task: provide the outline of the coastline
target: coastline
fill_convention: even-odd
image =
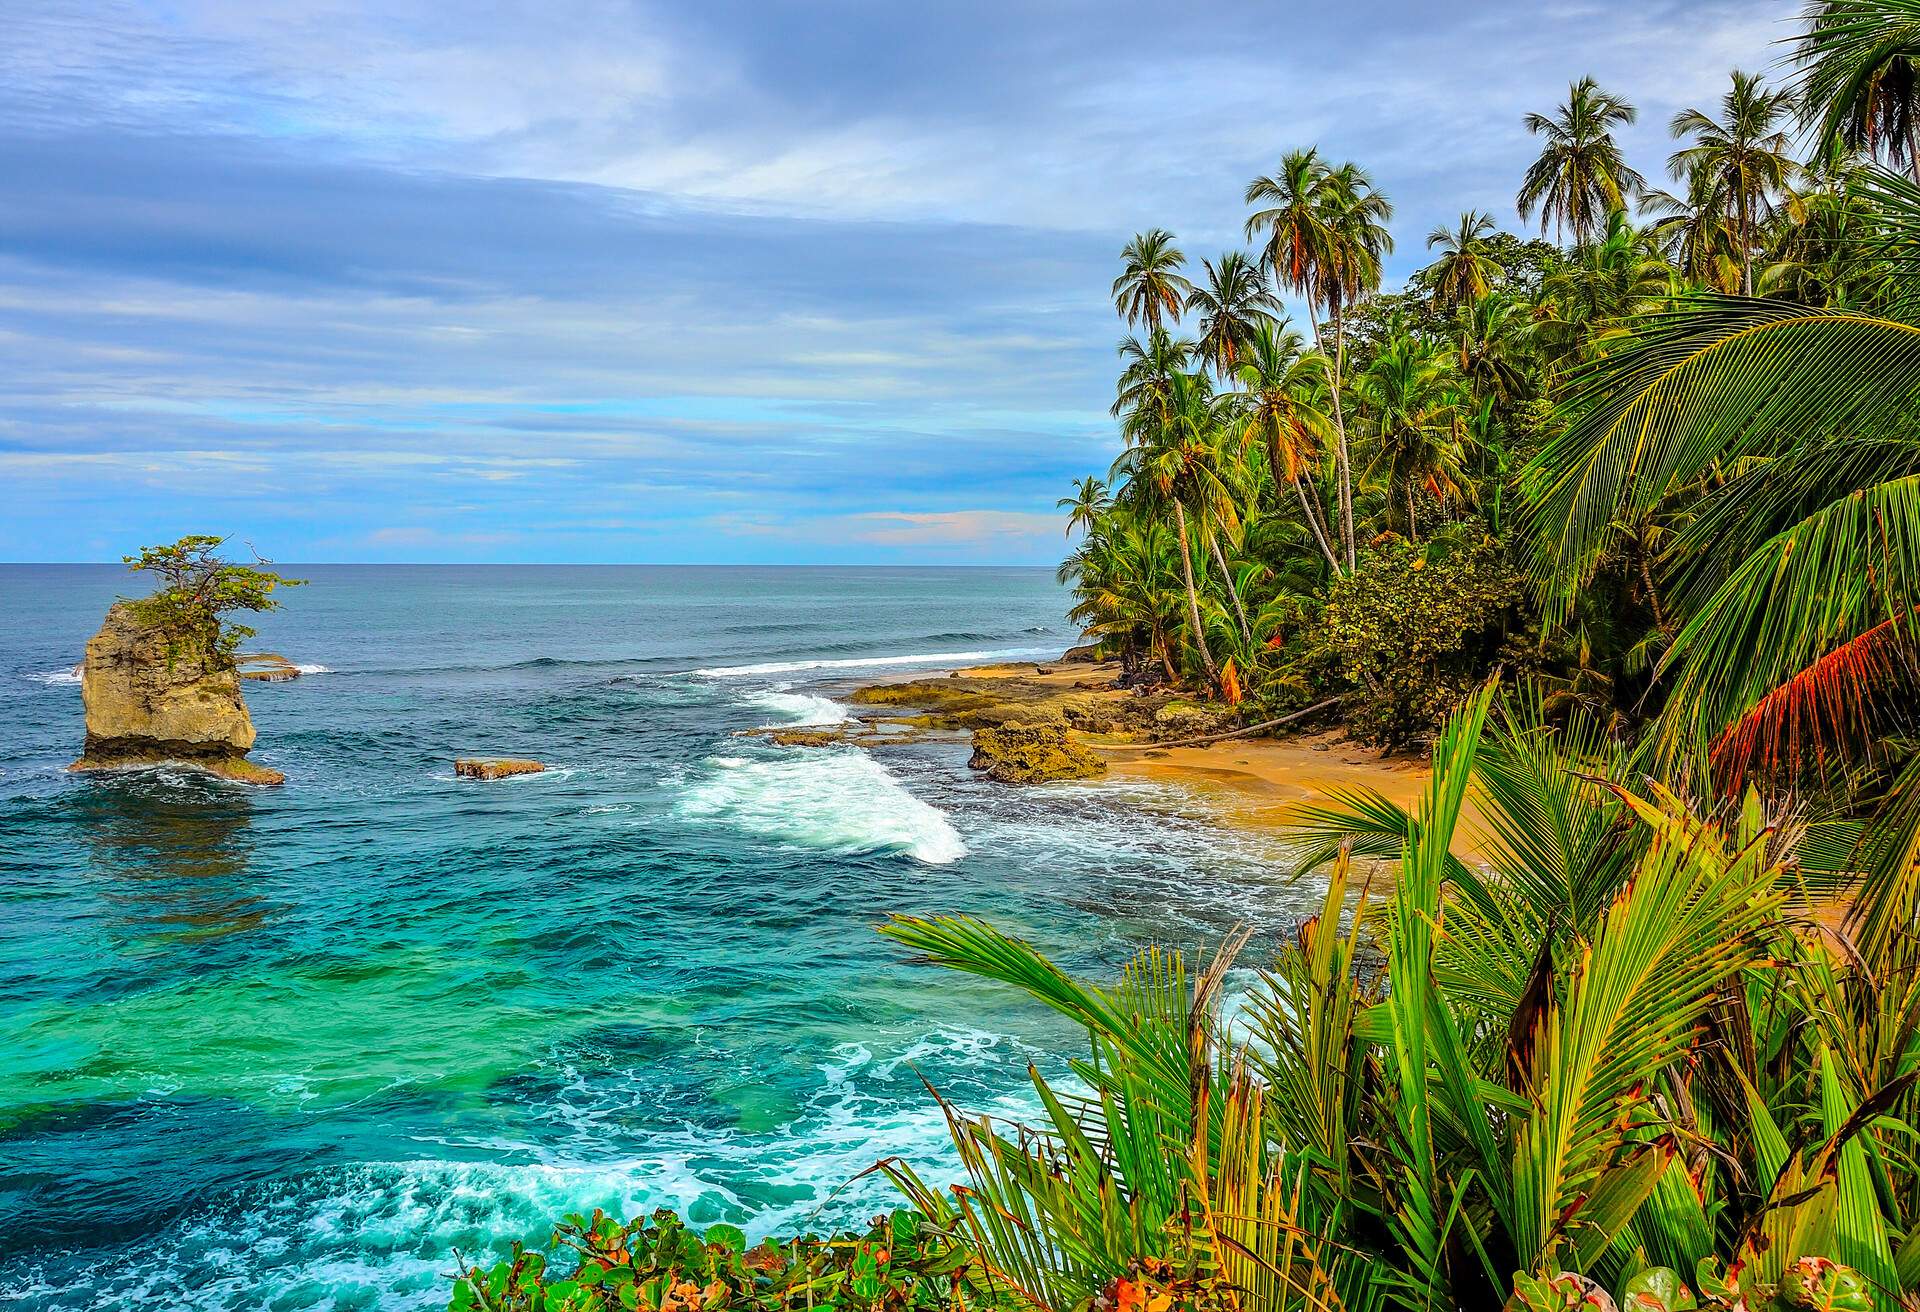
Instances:
[[[1132,704],[1143,699],[1115,684],[1120,668],[1116,664],[1056,661],[913,670],[845,685],[836,694],[852,703],[855,715],[839,731],[845,740],[870,748],[931,737],[961,739],[977,726],[1019,721],[1023,715],[1066,715],[1094,728],[1076,727],[1075,739],[1102,757],[1108,770],[1083,784],[1170,783],[1190,791],[1228,826],[1271,835],[1283,828],[1292,807],[1356,788],[1370,788],[1402,806],[1412,806],[1431,773],[1425,757],[1388,757],[1348,739],[1343,729],[1304,729],[1282,737],[1250,737],[1193,745],[1163,745],[1136,732],[1099,732],[1102,721],[1139,713]],[[1180,705],[1179,700],[1162,695],[1148,705]],[[1198,735],[1185,731],[1169,731],[1170,740]]]

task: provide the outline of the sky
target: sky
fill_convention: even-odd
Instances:
[[[1731,68],[1772,69],[1800,7],[1789,0],[1351,0],[1347,3],[915,2],[352,0],[8,0],[0,61],[0,561],[106,560],[192,531],[229,534],[277,561],[784,562],[1052,564],[1065,549],[1059,495],[1118,451],[1109,406],[1120,325],[1108,295],[1121,245],[1144,227],[1170,228],[1194,263],[1243,244],[1245,183],[1304,144],[1364,164],[1396,207],[1390,284],[1424,263],[1424,234],[1472,207],[1514,226],[1513,192],[1537,145],[1521,124],[1589,73],[1642,110],[1623,141],[1643,174],[1661,175],[1674,111],[1717,101]]]

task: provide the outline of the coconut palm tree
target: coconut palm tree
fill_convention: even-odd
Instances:
[[[1070,510],[1065,532],[1070,536],[1076,528],[1090,534],[1102,517],[1112,509],[1112,500],[1105,482],[1092,474],[1076,481],[1074,495],[1057,500],[1057,507]]]
[[[1797,49],[1801,70],[1797,85],[1803,123],[1815,129],[1817,141],[1905,165],[1914,181],[1920,184],[1920,13],[1902,0],[1816,0],[1807,10],[1808,28]]]
[[[1266,287],[1259,268],[1241,252],[1225,252],[1217,263],[1205,260],[1206,282],[1189,293],[1186,302],[1187,311],[1198,315],[1198,353],[1223,381],[1230,376],[1257,325],[1270,319],[1281,309],[1277,297]]]
[[[1789,156],[1787,136],[1782,126],[1790,114],[1792,99],[1788,90],[1768,90],[1759,78],[1735,69],[1717,119],[1698,109],[1683,109],[1670,122],[1670,134],[1676,139],[1691,139],[1693,143],[1669,156],[1669,172],[1677,182],[1705,177],[1704,189],[1728,220],[1740,264],[1742,292],[1753,295],[1753,253],[1759,243],[1759,225],[1770,216],[1775,199],[1787,190],[1799,167]]]
[[[1322,191],[1328,169],[1314,148],[1286,153],[1277,172],[1254,179],[1245,190],[1245,204],[1260,206],[1245,222],[1246,237],[1262,239],[1260,259],[1282,291],[1293,291],[1305,299],[1315,340],[1319,341],[1319,278],[1332,235],[1326,230]]]
[[[1163,319],[1178,319],[1193,285],[1180,272],[1186,258],[1174,243],[1173,234],[1157,227],[1134,237],[1122,250],[1123,272],[1112,284],[1111,294],[1117,311],[1130,326],[1144,320],[1150,337],[1162,330]]]
[[[1366,369],[1355,377],[1353,385],[1373,450],[1366,472],[1383,474],[1390,502],[1397,488],[1404,502],[1407,540],[1418,542],[1415,502],[1416,489],[1423,487],[1441,504],[1459,494],[1465,456],[1454,432],[1460,397],[1449,351],[1398,331],[1384,343]]]
[[[1428,250],[1440,249],[1440,258],[1425,271],[1437,305],[1449,310],[1487,294],[1501,273],[1500,265],[1490,255],[1486,238],[1497,230],[1492,217],[1480,211],[1468,211],[1461,215],[1456,227],[1436,226],[1427,237]]]
[[[1235,377],[1245,396],[1239,412],[1243,438],[1264,448],[1276,487],[1283,482],[1292,488],[1311,536],[1336,576],[1344,571],[1324,524],[1312,472],[1318,465],[1320,447],[1332,436],[1325,355],[1307,349],[1299,333],[1282,322],[1265,323],[1257,329]]]
[[[1130,336],[1122,340],[1117,349],[1124,364],[1116,387],[1116,398],[1111,408],[1114,415],[1161,407],[1172,390],[1172,378],[1189,370],[1197,348],[1191,340],[1173,337],[1163,329],[1150,334],[1146,342]]]
[[[1218,686],[1220,673],[1206,641],[1193,565],[1193,534],[1188,507],[1193,506],[1201,516],[1230,512],[1232,498],[1212,459],[1220,414],[1218,401],[1203,374],[1187,373],[1175,375],[1163,410],[1129,412],[1126,424],[1127,448],[1114,463],[1111,477],[1124,479],[1150,496],[1154,505],[1171,509],[1175,520],[1182,580],[1187,602],[1188,633],[1209,685]]]
[[[1356,567],[1351,460],[1342,398],[1345,367],[1345,312],[1379,287],[1384,258],[1394,247],[1386,225],[1392,214],[1391,204],[1374,186],[1370,177],[1351,161],[1329,171],[1322,188],[1323,225],[1329,237],[1319,285],[1334,340],[1331,356],[1330,390],[1335,427],[1335,458],[1344,553],[1349,573]]]
[[[1533,349],[1536,326],[1527,306],[1514,296],[1497,290],[1456,307],[1450,329],[1456,349],[1456,370],[1475,394],[1509,408],[1529,398],[1534,388]]]
[[[1707,170],[1697,170],[1688,177],[1685,197],[1651,188],[1641,197],[1642,212],[1659,216],[1648,231],[1665,259],[1684,276],[1697,284],[1730,293],[1740,286],[1742,279],[1734,228],[1723,207],[1724,196],[1715,176]]]
[[[1577,246],[1602,233],[1609,213],[1622,209],[1643,189],[1644,179],[1626,163],[1613,131],[1636,121],[1637,111],[1629,102],[1603,89],[1590,76],[1571,85],[1567,102],[1551,117],[1529,113],[1524,121],[1529,133],[1546,139],[1539,157],[1528,169],[1517,197],[1517,209],[1523,221],[1539,208],[1543,235],[1551,223],[1557,238],[1570,231]]]

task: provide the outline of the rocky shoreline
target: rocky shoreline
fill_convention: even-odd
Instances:
[[[1426,780],[1424,760],[1383,758],[1374,750],[1349,741],[1341,729],[1303,727],[1285,736],[1253,736],[1207,741],[1238,728],[1230,712],[1157,689],[1124,687],[1118,664],[1083,661],[989,665],[848,685],[836,692],[854,711],[845,724],[771,728],[748,731],[769,741],[796,746],[850,745],[873,749],[924,741],[971,742],[971,764],[992,779],[1020,783],[1103,777],[1124,781],[1169,782],[1206,796],[1224,822],[1267,831],[1285,825],[1292,807],[1356,788],[1370,788],[1399,803],[1411,804]]]

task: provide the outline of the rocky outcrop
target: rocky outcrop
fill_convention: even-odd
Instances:
[[[460,758],[455,760],[455,774],[460,777],[493,780],[519,775],[544,772],[547,768],[542,762],[528,759],[498,758]]]
[[[1091,664],[1099,661],[1098,643],[1071,647],[1060,657],[1061,663],[1080,663]]]
[[[81,669],[86,735],[82,758],[69,767],[80,772],[171,763],[188,766],[250,784],[283,784],[283,774],[245,759],[255,740],[255,730],[240,691],[239,678],[231,663],[218,657],[172,649],[165,632],[142,620],[133,603],[119,602],[110,609],[99,632],[88,643]]]
[[[1063,724],[1040,724],[1011,724],[975,730],[972,738],[973,752],[968,764],[998,782],[1030,783],[1087,778],[1106,772],[1106,761],[1071,738]]]
[[[299,678],[302,672],[300,668],[284,656],[277,653],[252,653],[239,656],[236,662],[236,669],[240,678],[264,682],[284,682]]]

